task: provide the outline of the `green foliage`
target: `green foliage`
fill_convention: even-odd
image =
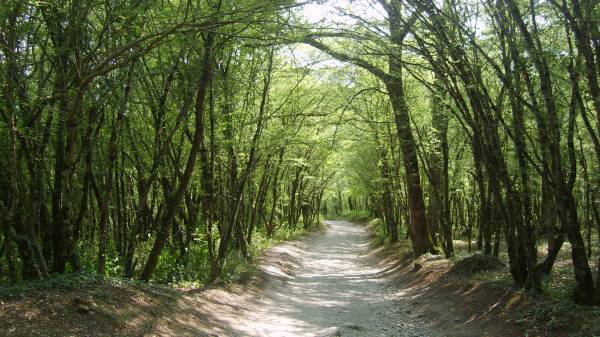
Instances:
[[[243,282],[247,281],[256,273],[257,269],[255,264],[246,260],[238,253],[233,252],[227,259],[224,269],[223,273],[220,277],[219,280],[226,283]]]
[[[378,241],[389,242],[392,229],[420,225],[440,244],[454,243],[452,235],[470,235],[470,243],[480,237],[484,247],[498,244],[500,260],[526,267],[547,233],[556,224],[584,242],[570,247],[579,250],[580,263],[570,264],[542,283],[549,295],[566,301],[573,286],[580,286],[571,273],[574,266],[589,276],[598,257],[600,150],[597,140],[600,106],[596,98],[598,55],[583,48],[593,46],[591,27],[598,27],[598,9],[585,5],[580,15],[569,2],[559,9],[554,2],[525,3],[508,0],[484,7],[472,2],[405,3],[399,16],[415,15],[415,25],[391,28],[387,10],[369,2],[362,4],[377,13],[354,12],[360,5],[339,7],[347,15],[329,28],[307,22],[294,0],[239,0],[220,2],[201,0],[164,6],[157,2],[77,2],[35,1],[26,5],[11,0],[0,5],[0,191],[0,281],[40,278],[50,283],[47,273],[101,273],[109,277],[139,277],[143,270],[152,270],[147,277],[160,284],[205,283],[215,277],[230,281],[248,277],[254,260],[267,247],[319,225],[320,215],[371,223]],[[574,216],[567,221],[548,210],[567,208]],[[526,244],[509,257],[504,246]],[[389,36],[407,28],[403,40]],[[457,249],[446,254],[459,258],[466,252]],[[506,275],[491,274],[499,282],[509,282]],[[587,34],[574,34],[576,25]]]
[[[371,224],[372,215],[366,210],[348,210],[341,214],[341,218],[353,222],[363,223],[367,223]]]
[[[91,287],[96,286],[104,282],[104,278],[92,273],[81,273],[77,274],[59,274],[46,278],[28,282],[22,282],[12,285],[4,285],[0,286],[0,298],[10,298],[23,296],[32,291],[54,290],[54,289],[66,291],[74,290],[84,287]]]
[[[375,237],[375,241],[374,244],[377,245],[386,245],[389,241],[389,236],[386,230],[385,225],[381,220],[377,218],[372,220],[369,223],[369,227],[374,228],[373,232]]]

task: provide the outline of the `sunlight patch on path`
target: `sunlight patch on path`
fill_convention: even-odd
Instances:
[[[325,234],[308,238],[301,244],[285,244],[275,248],[270,254],[274,257],[262,264],[260,268],[267,278],[263,291],[263,296],[255,299],[248,310],[242,310],[234,316],[220,318],[234,332],[233,336],[306,337],[331,336],[439,336],[422,327],[414,317],[405,313],[402,302],[404,292],[392,288],[387,279],[377,277],[381,269],[367,265],[363,257],[367,251],[369,238],[364,228],[344,221],[327,221],[328,229]]]

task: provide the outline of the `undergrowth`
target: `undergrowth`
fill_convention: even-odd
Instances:
[[[539,336],[541,331],[549,331],[562,334],[566,331],[570,331],[569,336],[577,337],[590,336],[600,336],[600,307],[588,307],[575,304],[572,299],[572,292],[575,285],[572,267],[570,263],[570,246],[567,241],[561,251],[551,274],[543,279],[543,288],[541,294],[534,294],[516,289],[508,268],[478,273],[468,276],[469,281],[480,282],[507,289],[511,288],[518,292],[523,299],[525,304],[517,307],[510,315],[512,320],[518,324],[524,324],[528,327],[527,336]],[[411,252],[410,240],[404,240],[405,234],[400,234],[401,238],[399,243],[391,244],[384,224],[381,219],[370,218],[360,221],[362,214],[351,213],[343,215],[344,219],[355,222],[366,223],[373,235],[372,246],[381,247],[388,253],[394,254],[400,258]],[[472,251],[468,250],[468,242],[463,238],[459,237],[454,240],[455,255],[448,259],[453,265],[478,252],[475,241],[471,245]],[[498,259],[508,266],[508,256],[503,243],[501,243]],[[544,256],[545,243],[539,242],[540,256]],[[591,260],[595,261],[599,252],[593,250]],[[430,259],[424,256],[424,260]]]
[[[23,281],[13,284],[0,284],[0,299],[8,299],[24,297],[31,292],[54,290],[65,291],[70,291],[87,287],[114,286],[135,286],[147,288],[163,288],[167,289],[186,288],[200,288],[209,282],[210,265],[206,248],[199,244],[187,255],[187,268],[175,262],[176,254],[171,251],[161,255],[156,273],[151,283],[147,283],[134,279],[126,279],[121,277],[122,270],[119,266],[118,260],[113,259],[107,264],[115,268],[109,268],[108,275],[104,277],[93,272],[93,266],[84,266],[83,271],[78,273],[55,274],[45,278],[29,281]],[[248,248],[250,259],[245,259],[242,254],[235,250],[230,253],[226,259],[222,273],[217,282],[226,284],[243,282],[251,278],[258,270],[257,262],[259,257],[269,248],[279,243],[295,239],[308,232],[322,229],[322,224],[321,223],[306,230],[300,226],[293,228],[282,226],[270,238],[262,232],[256,233],[251,244]]]
[[[11,285],[6,285],[0,286],[0,299],[11,299],[23,297],[32,292],[36,292],[53,290],[64,291],[71,291],[84,288],[95,288],[117,286],[133,286],[151,289],[162,288],[172,288],[166,285],[147,283],[137,280],[112,277],[107,276],[103,277],[94,273],[81,272],[79,273],[55,274],[48,277],[26,282],[21,282]]]

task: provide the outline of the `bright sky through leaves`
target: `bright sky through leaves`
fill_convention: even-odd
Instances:
[[[320,4],[311,4],[305,5],[302,11],[302,15],[311,23],[317,23],[321,22],[343,24],[351,24],[356,21],[348,16],[344,16],[342,12],[345,12],[360,16],[365,19],[384,19],[383,10],[380,5],[376,4],[372,1],[340,0],[333,0]]]

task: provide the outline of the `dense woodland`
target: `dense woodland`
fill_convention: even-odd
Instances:
[[[574,285],[573,300],[583,305],[600,302],[600,238],[600,6],[596,0],[449,0],[391,0],[329,1],[336,11],[321,20],[306,19],[303,7],[319,5],[291,0],[198,0],[164,1],[108,0],[31,1],[7,0],[0,5],[0,191],[0,277],[3,282],[20,282],[65,273],[86,272],[160,282],[217,280],[236,259],[251,259],[256,248],[276,235],[314,228],[324,216],[362,209],[381,219],[390,242],[410,238],[415,256],[431,253],[454,256],[454,238],[466,239],[471,250],[494,256],[506,251],[513,283],[532,292],[544,291],[544,275],[550,274],[560,249],[571,252]]]

